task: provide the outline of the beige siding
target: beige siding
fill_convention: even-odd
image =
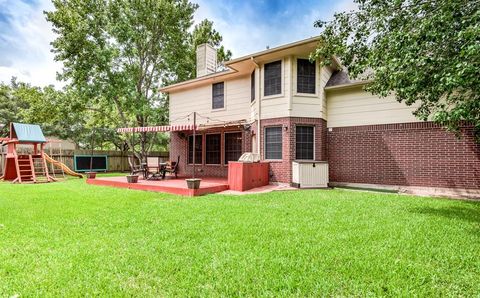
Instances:
[[[247,120],[251,117],[250,104],[250,76],[245,76],[234,80],[225,81],[225,108],[218,110],[212,110],[212,85],[208,85],[192,89],[175,92],[170,93],[170,114],[171,124],[191,124],[193,119],[179,119],[195,111],[201,115],[223,121],[230,121]],[[199,124],[203,124],[207,121],[201,116],[197,117]],[[209,124],[213,124],[210,120]]]
[[[293,87],[292,108],[290,116],[295,117],[326,118],[325,107],[325,93],[324,88],[332,73],[329,67],[320,68],[317,60],[316,65],[316,94],[299,94],[296,89],[297,85],[297,68],[296,57],[293,62],[292,69],[293,69],[292,76]]]
[[[318,62],[316,62],[316,94],[302,94],[297,92],[297,59],[302,58],[309,58],[307,57],[299,57],[297,56],[292,59],[292,70],[291,74],[292,82],[292,108],[290,112],[290,116],[297,117],[306,117],[319,118],[321,115],[321,101],[319,95],[322,88],[320,88],[320,69],[318,66]]]
[[[412,113],[415,109],[414,106],[408,106],[395,100],[394,96],[390,96],[386,98],[382,98],[367,92],[363,91],[361,87],[340,90],[332,90],[327,92],[327,127],[355,126],[362,125],[383,124],[413,122],[419,122],[420,120],[416,119]]]
[[[322,104],[322,110],[321,108],[322,113],[321,117],[324,119],[327,119],[327,95],[325,89],[324,89],[327,83],[331,77],[333,73],[333,69],[330,67],[323,67],[321,70],[320,78],[320,82],[321,90],[320,96]]]
[[[260,96],[260,87],[259,89],[260,83],[260,70],[257,66],[255,69],[255,99],[250,105],[250,121],[253,122],[257,120],[258,118],[258,104]],[[251,92],[250,87],[252,86],[249,86],[249,92]],[[249,97],[250,101],[252,97]],[[251,96],[251,93],[249,93],[250,95]]]
[[[291,91],[290,87],[291,85],[290,79],[291,67],[291,57],[285,57],[282,61],[282,93],[279,95],[264,97],[264,65],[261,65],[261,118],[264,119],[283,117],[289,116],[289,103]]]

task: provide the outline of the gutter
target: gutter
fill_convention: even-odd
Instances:
[[[320,40],[318,36],[306,39],[283,45],[277,47],[251,54],[245,56],[230,60],[225,62],[225,67],[229,67],[229,70],[211,74],[201,77],[177,83],[159,88],[160,92],[168,92],[172,89],[182,88],[182,87],[193,83],[210,79],[213,83],[215,80],[215,78],[236,73],[239,72],[231,65],[239,62],[250,59],[258,66],[254,60],[257,57],[267,54],[283,50],[317,41]]]
[[[298,46],[312,42],[318,41],[320,40],[318,36],[317,36],[305,39],[291,43],[286,44],[269,49],[258,52],[245,56],[230,60],[224,64],[227,66],[231,64],[252,58],[264,55],[270,53],[287,49],[297,46]]]
[[[159,88],[159,91],[164,92],[169,92],[170,89],[173,89],[194,83],[204,81],[210,80],[211,82],[215,82],[215,79],[228,75],[230,75],[238,72],[239,71],[233,69],[229,69],[224,71],[212,73],[204,76],[185,81],[177,83],[167,86]]]
[[[372,82],[372,80],[364,80],[366,81],[361,81],[350,83],[343,84],[332,86],[324,87],[324,89],[325,91],[340,90],[352,88],[366,85]]]

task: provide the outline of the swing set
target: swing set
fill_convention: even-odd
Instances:
[[[39,125],[16,123],[10,123],[10,134],[8,138],[0,138],[0,142],[2,146],[3,170],[3,174],[0,178],[1,180],[10,181],[14,183],[42,183],[58,181],[60,174],[64,179],[66,174],[76,177],[83,178],[83,176],[73,171],[63,163],[52,158],[45,151],[45,147],[48,142],[45,137]],[[20,152],[19,145],[26,146],[31,146],[28,152]],[[60,159],[62,156],[61,143],[59,146],[60,152]],[[49,153],[53,153],[51,145]],[[3,152],[5,146],[7,150]]]

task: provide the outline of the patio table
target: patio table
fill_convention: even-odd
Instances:
[[[167,165],[167,163],[165,162],[161,162],[157,164],[159,165],[157,166],[149,166],[148,168],[148,172],[152,173],[152,175],[149,177],[147,176],[146,180],[154,180],[159,179],[157,178],[163,179],[163,170]],[[154,170],[153,174],[152,172],[152,170]],[[146,163],[145,166],[146,168]]]

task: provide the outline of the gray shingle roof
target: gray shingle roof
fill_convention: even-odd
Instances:
[[[348,76],[347,72],[346,72],[342,70],[338,70],[334,72],[328,81],[326,85],[326,87],[335,86],[339,85],[348,84],[353,82],[355,81],[350,80],[349,76]]]

